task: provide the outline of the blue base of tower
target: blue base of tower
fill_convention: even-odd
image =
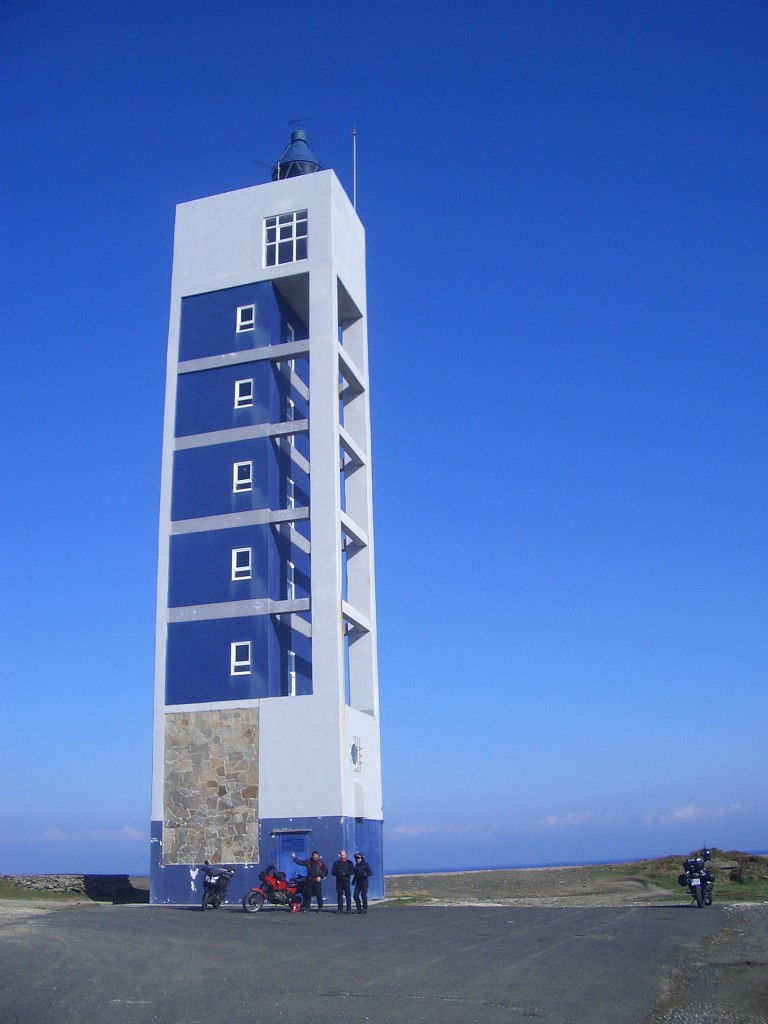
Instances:
[[[225,903],[238,905],[250,889],[260,884],[258,875],[269,863],[286,872],[287,877],[304,870],[294,865],[290,854],[294,851],[299,859],[307,859],[313,850],[318,850],[329,871],[340,850],[346,850],[351,859],[354,852],[362,852],[372,869],[368,894],[371,899],[384,897],[383,848],[383,822],[379,820],[349,817],[261,819],[259,823],[259,842],[260,858],[258,863],[227,862],[236,869]],[[157,905],[196,905],[202,902],[202,864],[163,864],[162,859],[162,822],[154,820],[151,824],[150,865],[150,903]],[[323,885],[324,900],[333,905],[336,901],[335,884],[330,875]]]

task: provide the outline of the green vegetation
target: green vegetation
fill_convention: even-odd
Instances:
[[[383,905],[388,908],[415,905],[419,905],[429,901],[429,897],[425,894],[423,895],[399,896],[387,899]]]
[[[713,856],[708,866],[715,876],[715,899],[727,901],[768,901],[768,857],[748,854],[737,851],[723,851],[713,847],[711,851]],[[624,864],[604,865],[600,870],[610,877],[650,882],[671,891],[679,891],[677,880],[682,871],[682,861],[687,858],[695,857],[700,851],[692,851],[686,854],[676,855]]]
[[[0,900],[41,900],[65,902],[84,901],[111,903],[149,903],[149,879],[124,875],[64,875],[18,876],[0,875]]]
[[[17,884],[7,879],[0,879],[0,899],[48,900],[55,901],[70,901],[88,899],[83,893],[78,893],[32,889],[26,886]]]

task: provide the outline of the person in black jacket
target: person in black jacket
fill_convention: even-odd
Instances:
[[[350,882],[355,870],[354,866],[347,858],[346,851],[342,850],[339,854],[339,858],[333,865],[331,871],[336,880],[336,888],[338,913],[343,913],[343,903],[346,902],[346,912],[351,914],[351,903]]]
[[[321,912],[323,908],[323,900],[321,887],[322,879],[328,875],[327,867],[320,857],[319,852],[314,850],[308,860],[297,859],[295,852],[290,853],[292,858],[297,864],[307,867],[307,878],[303,888],[302,911],[308,911],[312,897],[316,897],[317,903],[317,912]]]
[[[367,913],[368,900],[367,902],[368,880],[372,873],[370,866],[362,853],[358,852],[354,856],[354,872],[353,876],[354,886],[354,897],[357,913]]]

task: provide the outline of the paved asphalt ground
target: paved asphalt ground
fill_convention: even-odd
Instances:
[[[596,908],[374,906],[367,915],[302,914],[271,908],[249,916],[236,907],[203,913],[194,908],[85,905],[4,925],[0,930],[0,1023],[7,1024],[348,1024],[489,1024],[539,1021],[564,1024],[641,1024],[661,1002],[669,971],[724,926],[724,910],[716,905],[703,911],[680,905]]]

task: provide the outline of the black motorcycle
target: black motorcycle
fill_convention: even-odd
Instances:
[[[678,883],[682,886],[687,886],[698,908],[712,905],[712,896],[714,877],[713,873],[706,868],[706,864],[712,857],[709,848],[703,848],[698,856],[684,861],[683,866],[685,873],[678,876]]]
[[[204,867],[205,876],[203,880],[203,894],[201,908],[204,912],[208,908],[217,909],[226,896],[229,883],[234,874],[234,869],[219,865],[212,865],[206,860]]]

